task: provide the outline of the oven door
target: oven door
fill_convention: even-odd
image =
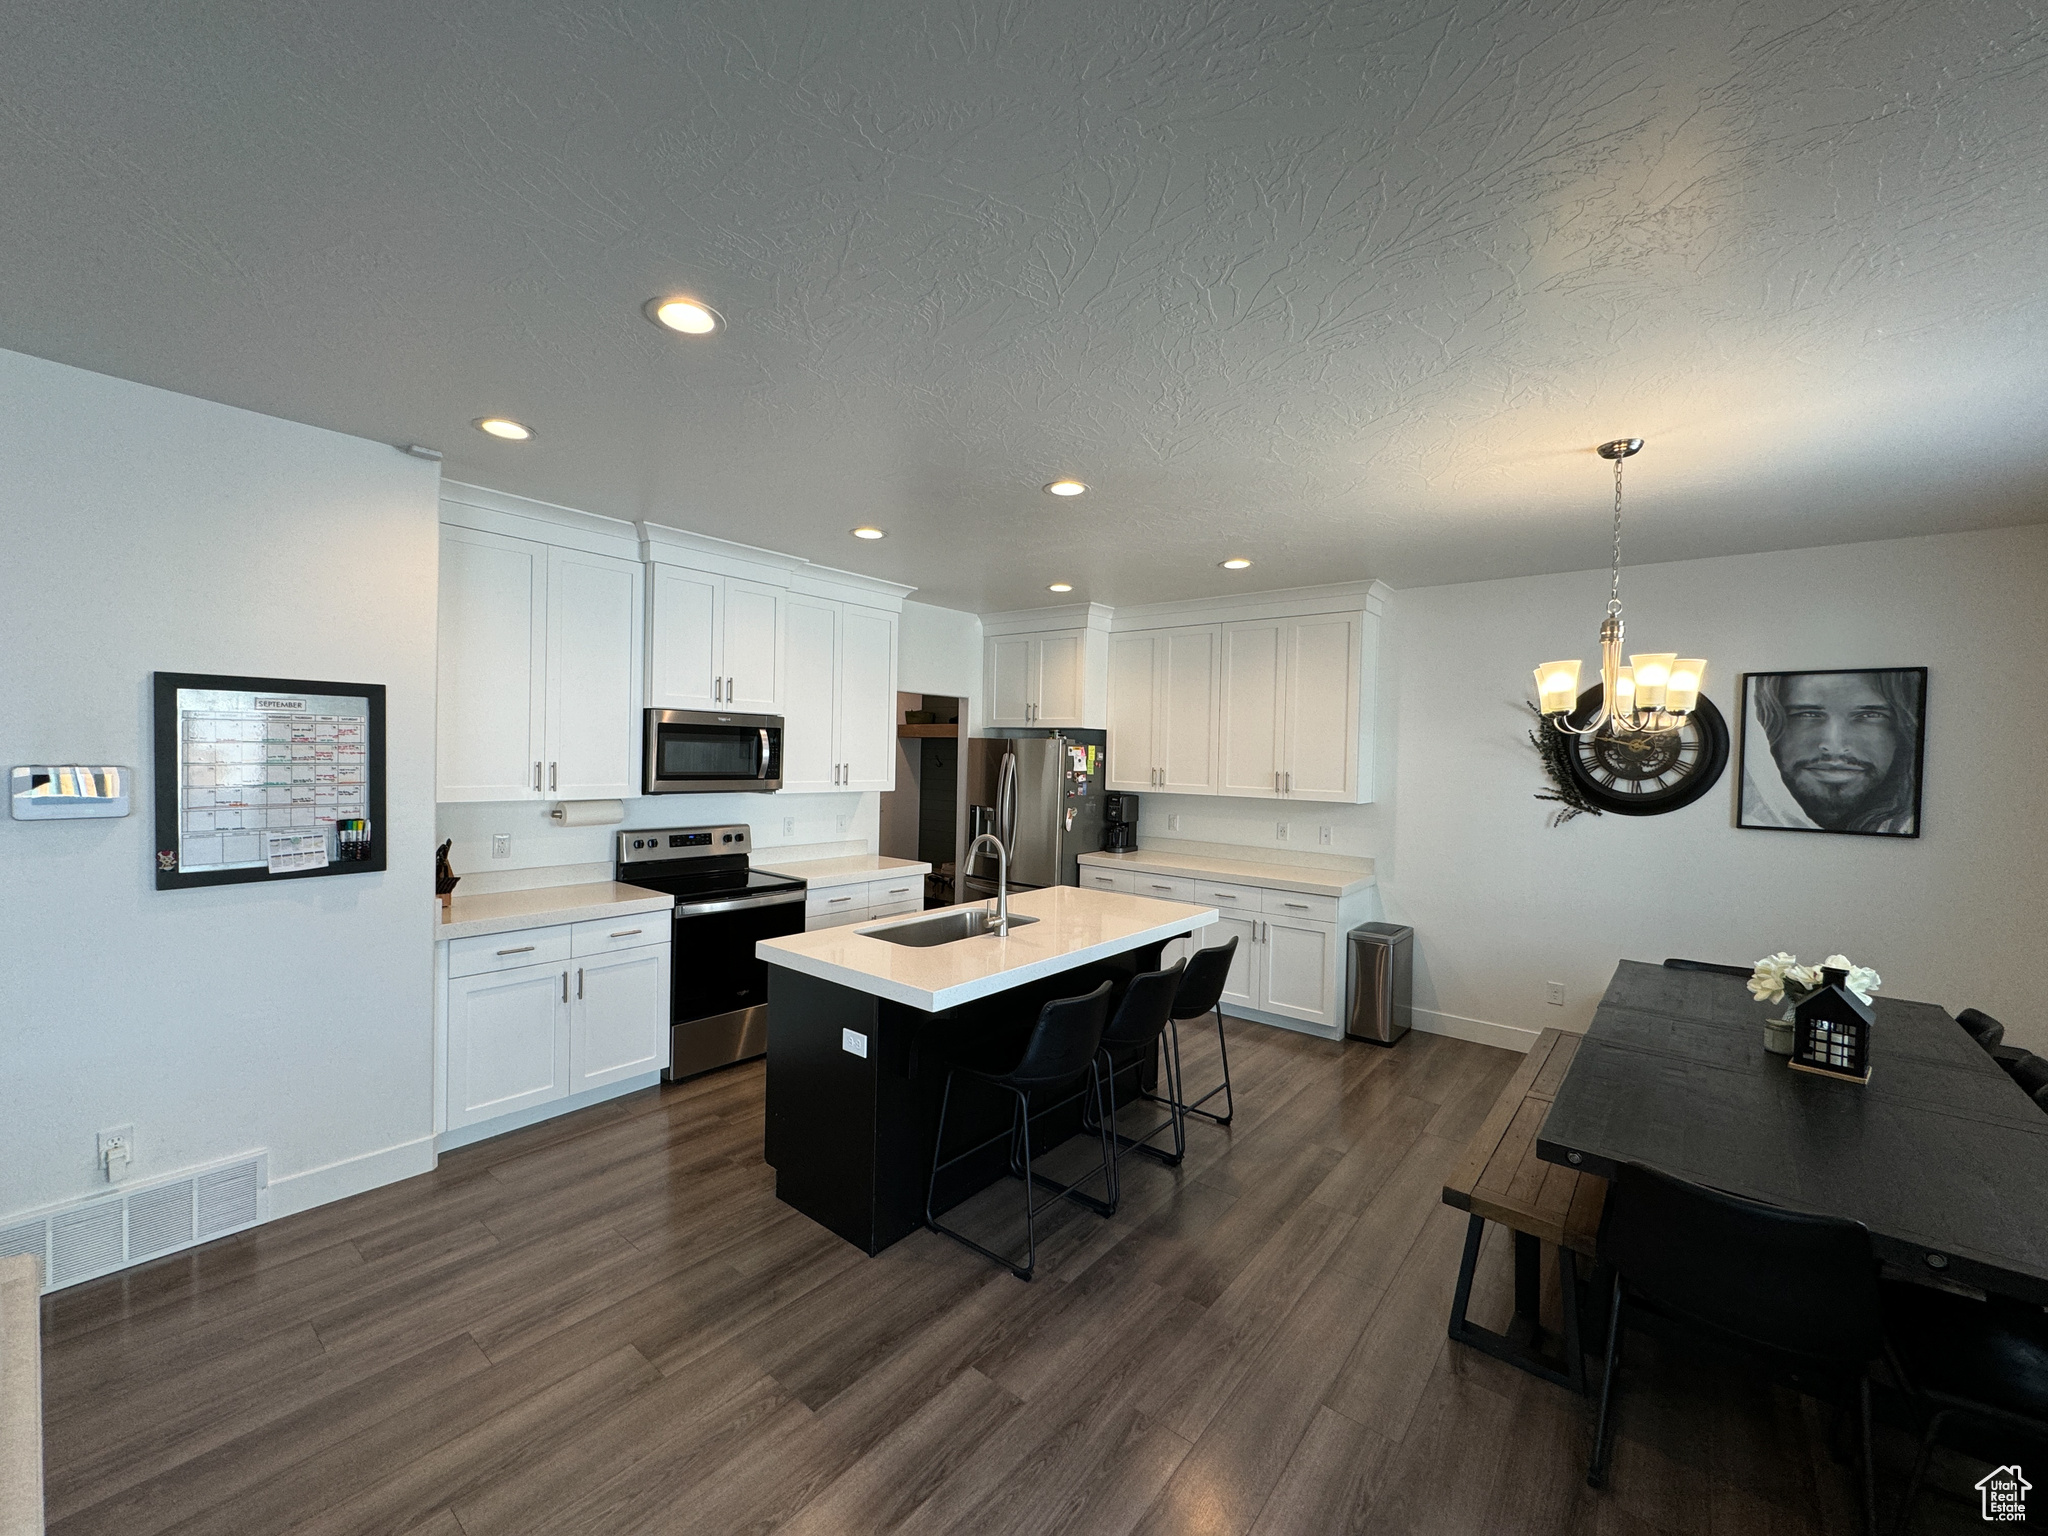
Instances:
[[[674,915],[672,957],[672,1031],[670,1065],[664,1075],[674,1081],[763,1054],[766,1048],[768,966],[754,956],[758,941],[805,931],[805,891],[799,890],[677,907]]]
[[[782,717],[655,709],[645,710],[644,792],[650,794],[702,792],[773,791],[781,788]]]

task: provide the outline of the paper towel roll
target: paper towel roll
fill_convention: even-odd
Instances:
[[[622,800],[607,799],[603,800],[561,801],[550,812],[551,817],[562,827],[579,827],[617,824],[624,820],[625,808]]]

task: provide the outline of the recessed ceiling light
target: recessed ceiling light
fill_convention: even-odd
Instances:
[[[651,298],[642,309],[650,319],[666,328],[682,334],[697,336],[710,334],[724,327],[722,317],[712,308],[698,300],[683,296]]]
[[[1048,591],[1060,593],[1072,592],[1073,588],[1071,584],[1062,582],[1057,582],[1049,585]]]
[[[531,428],[513,419],[500,417],[484,417],[476,420],[473,424],[479,429],[492,436],[509,441],[529,441],[536,435]]]
[[[1233,557],[1220,562],[1220,567],[1227,570],[1242,570],[1250,567],[1253,562],[1247,558],[1239,557]]]
[[[1064,497],[1076,496],[1085,492],[1088,488],[1084,483],[1072,478],[1062,478],[1048,484],[1042,489],[1051,494]]]
[[[863,525],[850,530],[854,537],[865,540],[879,540],[885,537],[885,531],[875,527]]]

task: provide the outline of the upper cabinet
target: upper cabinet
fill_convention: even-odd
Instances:
[[[985,618],[985,683],[990,727],[1103,728],[1107,725],[1109,609],[1094,604]]]
[[[1108,693],[1108,789],[1203,794],[1217,792],[1219,748],[1218,713],[1220,627],[1211,625],[1112,633],[1109,644]]]
[[[898,613],[806,594],[788,598],[787,637],[792,657],[802,659],[790,669],[784,718],[783,791],[861,791],[894,789]]]
[[[444,802],[620,797],[637,792],[641,572],[636,560],[444,523],[441,540],[437,712],[437,797]]]
[[[648,701],[649,707],[770,714],[782,712],[785,590],[758,582],[661,563],[649,564]]]
[[[612,799],[640,794],[644,707],[785,716],[785,790],[874,790],[894,787],[898,622],[907,587],[657,525],[632,525],[450,481],[442,485],[436,791],[441,801]]]
[[[1372,728],[1378,616],[1370,611],[1234,622],[1221,627],[1220,792],[1229,795],[1364,803],[1372,798]]]

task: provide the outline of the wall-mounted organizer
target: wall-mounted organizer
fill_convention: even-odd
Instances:
[[[126,817],[131,809],[133,770],[122,766],[90,765],[37,765],[16,766],[11,771],[10,804],[13,820],[40,820]]]
[[[156,880],[158,890],[382,870],[386,867],[383,834],[385,803],[385,692],[384,685],[162,672],[154,673]]]

